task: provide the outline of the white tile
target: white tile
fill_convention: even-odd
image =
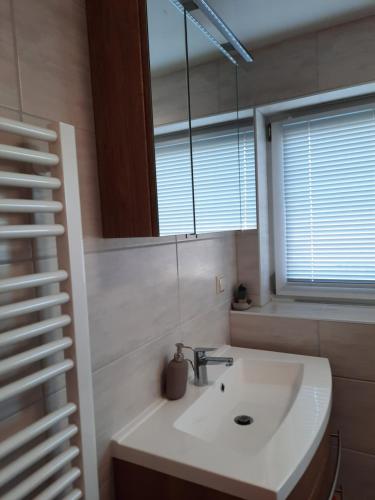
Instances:
[[[86,265],[92,361],[95,370],[137,348],[141,345],[166,333],[178,324],[178,291],[176,257],[176,245],[164,245],[92,254],[86,254]]]
[[[66,121],[82,128],[93,130],[94,126],[93,118],[87,33],[84,3],[73,0],[35,0],[31,3],[27,0],[14,0],[13,4],[19,61],[23,110],[32,115],[41,116],[54,120]]]
[[[187,80],[186,75],[186,69],[161,76],[152,78],[152,88],[153,114],[154,126],[158,126],[166,124],[184,121],[188,120]]]
[[[209,310],[213,307],[231,300],[234,286],[237,280],[235,240],[233,233],[222,237],[213,239],[189,241],[178,243],[178,263],[180,288],[181,320],[184,322]],[[217,275],[224,275],[225,291],[220,294],[216,294],[216,279]]]
[[[200,346],[211,347],[218,347],[224,344],[229,344],[230,340],[229,325],[229,316],[230,302],[228,302],[213,308],[197,317],[182,324],[181,327],[181,334],[183,342],[187,345],[194,347]]]

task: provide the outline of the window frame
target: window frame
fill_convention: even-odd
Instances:
[[[276,295],[293,298],[320,299],[326,299],[355,302],[375,302],[375,285],[369,284],[360,285],[356,284],[315,283],[292,283],[287,281],[286,270],[286,234],[284,192],[284,169],[283,160],[282,125],[286,123],[291,124],[307,120],[335,116],[341,111],[353,112],[365,110],[371,107],[375,107],[375,101],[371,100],[365,104],[353,105],[353,103],[344,102],[328,110],[317,106],[304,113],[298,113],[298,109],[293,111],[298,114],[292,117],[285,115],[270,119],[272,141],[271,142],[272,210],[271,210],[273,226],[275,276]]]

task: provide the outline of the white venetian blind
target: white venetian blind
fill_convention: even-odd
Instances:
[[[254,157],[254,137],[251,127],[242,127],[238,133],[238,126],[218,127],[193,133],[194,196],[195,206],[196,233],[256,228],[255,162]],[[178,139],[161,139],[156,142],[156,164],[158,196],[160,235],[194,233],[192,186],[190,168],[189,140],[185,137]]]
[[[193,205],[190,145],[189,138],[185,135],[178,138],[155,138],[155,148],[158,204],[159,227],[160,235],[190,234],[194,232]]]
[[[293,282],[367,284],[375,282],[375,110],[371,109],[339,112],[333,116],[319,117],[289,124],[285,122],[282,126],[284,185],[284,201],[286,232],[286,272],[287,280]]]

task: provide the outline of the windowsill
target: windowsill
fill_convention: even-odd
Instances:
[[[359,323],[375,324],[375,306],[349,305],[344,305],[300,302],[284,302],[272,301],[262,307],[254,306],[246,311],[231,311],[231,314],[238,315],[250,315],[304,319]]]

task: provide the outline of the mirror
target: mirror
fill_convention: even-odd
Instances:
[[[169,0],[154,1],[148,0],[148,21],[153,107],[155,149],[160,235],[181,234],[197,234],[245,228],[247,223],[246,215],[251,209],[255,215],[255,174],[252,123],[249,113],[242,113],[243,121],[239,122],[238,103],[238,81],[239,71],[235,58],[220,47],[227,42],[222,34],[213,26],[203,12],[194,6],[185,12],[176,8],[176,2]],[[216,43],[208,36],[208,32],[214,35]]]
[[[191,124],[194,202],[196,230],[197,234],[235,229],[239,229],[241,225],[240,181],[237,102],[237,66],[230,61],[220,51],[195,24],[188,22],[187,27],[187,36],[190,94]],[[198,18],[203,25],[204,19],[199,18],[199,12],[193,11],[193,15]]]
[[[159,225],[160,236],[179,234],[189,234],[194,233],[193,188],[192,183],[189,121],[188,88],[186,59],[184,17],[169,0],[148,0],[148,24],[154,131],[154,137]]]

